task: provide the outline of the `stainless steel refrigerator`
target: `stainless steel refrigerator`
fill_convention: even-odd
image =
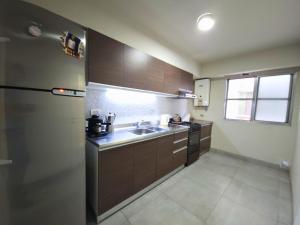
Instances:
[[[85,216],[86,212],[85,187],[85,158],[84,147],[85,143],[84,120],[85,61],[83,51],[85,40],[85,33],[82,27],[72,22],[38,7],[21,1],[7,0],[0,0],[0,225],[84,225],[86,221]],[[79,42],[81,54],[75,49]],[[68,34],[70,39],[68,43],[64,45]]]

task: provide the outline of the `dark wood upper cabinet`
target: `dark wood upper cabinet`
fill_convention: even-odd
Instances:
[[[106,211],[129,197],[134,193],[133,186],[134,163],[133,160],[133,150],[132,146],[125,146],[114,149],[100,152],[98,156],[99,168],[99,189],[98,202],[99,202],[98,215]]]
[[[149,90],[157,92],[164,92],[164,88],[165,70],[166,63],[158,59],[153,57],[149,57],[148,63],[147,65],[147,69],[145,74],[145,78],[147,82],[146,90]]]
[[[181,70],[181,88],[192,91],[194,91],[193,75],[193,74],[190,73],[183,70]]]
[[[90,29],[89,28],[87,37],[88,41],[88,52],[87,50],[88,58],[88,67],[87,65],[88,73],[88,81],[97,83],[113,85],[120,86],[124,86],[124,44],[117,41],[99,33]]]
[[[141,89],[146,89],[147,85],[146,75],[148,60],[149,60],[149,56],[136,49],[133,48],[125,45],[124,50],[125,73],[125,74],[123,86],[132,88]]]
[[[165,66],[165,71],[164,88],[164,92],[172,94],[178,94],[178,89],[180,88],[181,84],[181,79],[182,73],[181,75],[181,70],[171,65],[167,64]]]
[[[148,186],[156,180],[156,165],[157,149],[156,140],[148,141],[139,143],[134,145],[133,150],[134,148],[134,191],[135,193],[143,189]]]
[[[191,74],[154,57],[146,54],[136,49],[115,40],[99,33],[89,28],[87,36],[88,43],[87,46],[87,59],[88,81],[98,83],[132,88],[174,94],[178,94],[178,89],[181,88],[191,90],[193,90],[193,83],[192,74]]]

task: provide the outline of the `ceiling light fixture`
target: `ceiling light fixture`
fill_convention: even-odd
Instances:
[[[213,17],[212,13],[205,13],[201,15],[200,15],[197,20],[197,26],[199,30],[203,31],[207,31],[211,29],[212,29],[215,24],[215,21]]]

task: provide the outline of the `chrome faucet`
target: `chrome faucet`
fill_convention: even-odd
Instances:
[[[144,120],[140,120],[142,121],[138,121],[136,124],[136,128],[139,128],[142,124],[143,126]]]

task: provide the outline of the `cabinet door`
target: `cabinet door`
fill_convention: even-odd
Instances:
[[[182,70],[181,77],[181,84],[180,88],[186,89],[187,90],[194,91],[193,75],[192,74]]]
[[[182,165],[186,164],[187,160],[187,153],[188,135],[188,131],[184,131],[184,132],[175,133],[174,136],[174,141],[172,155],[173,159],[173,169],[175,169]]]
[[[98,83],[120,86],[123,86],[124,80],[124,44],[121,43],[97,32],[90,29],[88,31],[88,58],[87,62],[88,74],[88,81]]]
[[[204,154],[202,153],[209,151],[211,144],[211,137],[207,137],[203,139],[200,141],[200,154]]]
[[[178,94],[178,89],[179,91],[181,80],[181,70],[171,65],[167,64],[165,67],[165,71],[164,88],[164,92],[172,94]]]
[[[156,180],[156,168],[157,146],[157,139],[150,141],[148,141],[136,144],[133,148],[134,150],[134,191],[135,193],[139,191],[148,186]]]
[[[164,81],[165,77],[164,68],[166,64],[166,63],[160,60],[150,56],[147,65],[147,70],[145,75],[146,85],[146,89],[149,90],[159,92],[164,92]]]
[[[125,79],[124,86],[132,88],[141,89],[146,89],[147,85],[146,77],[147,65],[149,58],[149,56],[142,52],[129,46],[125,45],[124,50],[125,73]]]
[[[206,137],[210,137],[211,135],[212,129],[212,125],[205,125],[201,127],[201,139]]]
[[[133,194],[133,170],[134,166],[133,159],[133,148],[130,146],[122,147],[110,150],[103,151],[99,153],[99,193],[98,200],[99,204],[98,213],[100,214],[110,209],[119,203],[123,201],[129,197]]]
[[[178,149],[173,150],[173,167],[174,169],[178,168],[178,167],[186,164],[187,160],[187,146],[184,146]]]
[[[156,145],[158,150],[157,155],[157,177],[158,179],[169,173],[173,170],[173,135],[171,135],[158,139],[158,140]]]

